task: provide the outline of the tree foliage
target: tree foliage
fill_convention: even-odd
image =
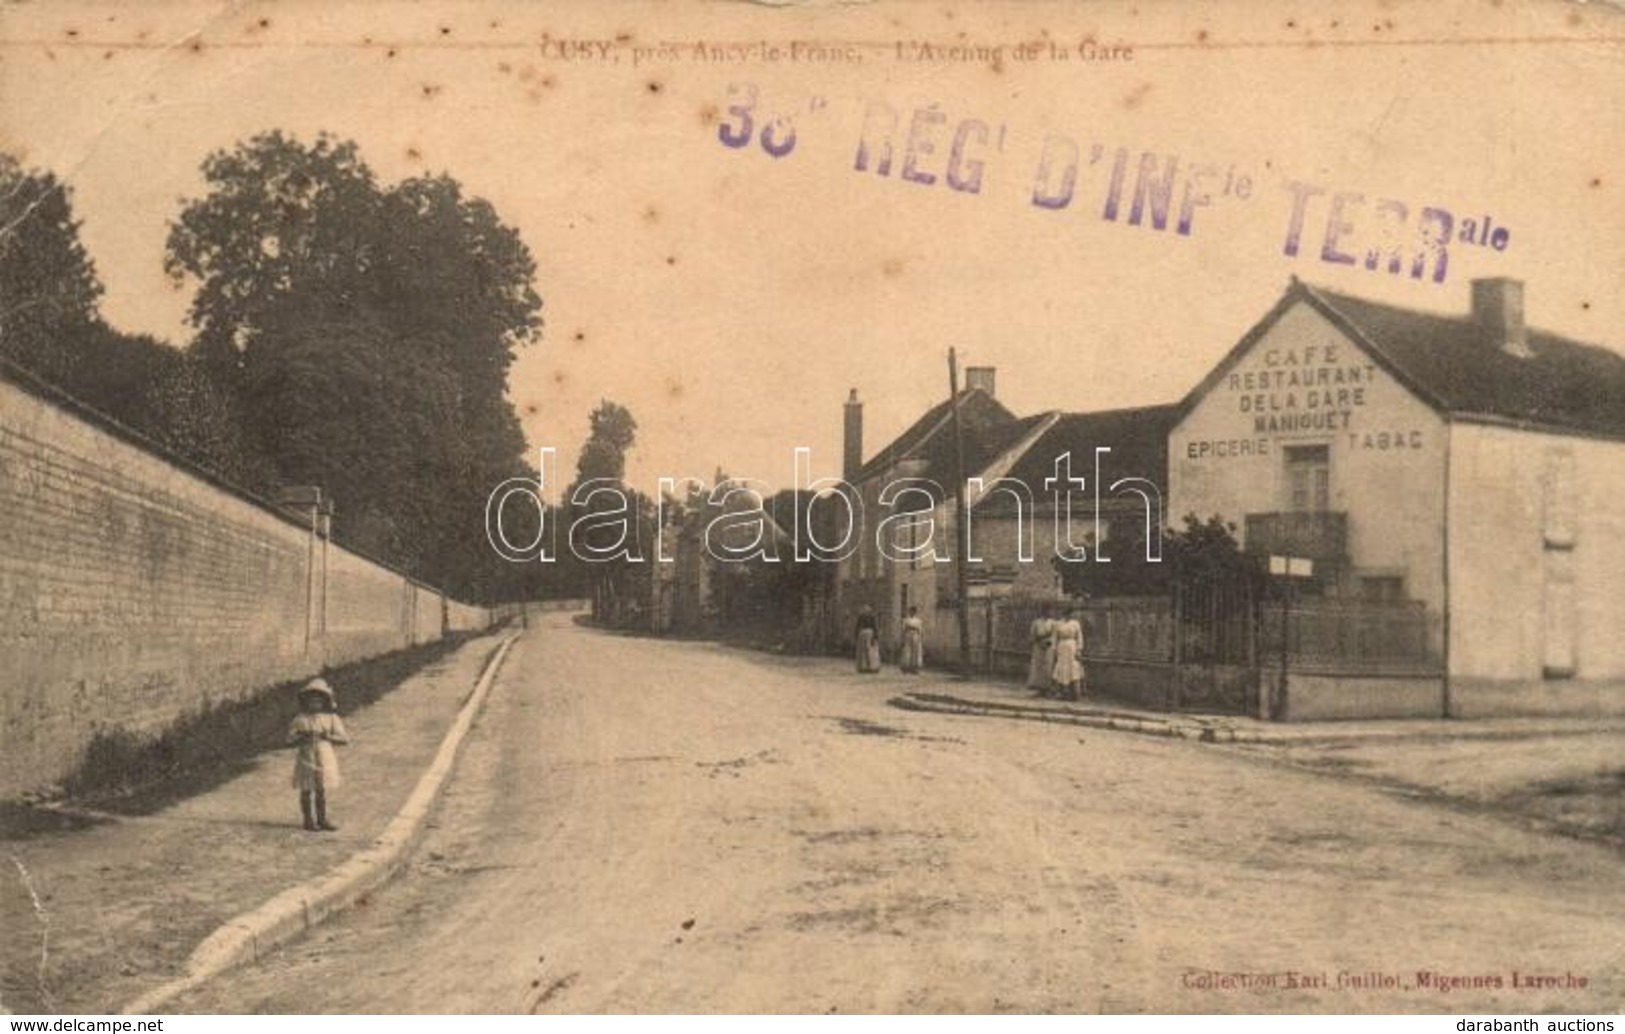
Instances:
[[[1215,586],[1228,584],[1237,585],[1255,580],[1261,574],[1257,558],[1245,552],[1235,534],[1236,526],[1216,514],[1203,520],[1191,513],[1183,518],[1183,530],[1168,529],[1164,537],[1164,551],[1171,573],[1187,585]]]
[[[97,304],[103,289],[78,236],[79,223],[73,217],[69,188],[50,173],[26,170],[12,157],[0,153],[0,353],[59,384],[77,364],[78,355],[98,319]]]
[[[178,349],[149,336],[120,333],[101,320],[97,305],[103,289],[80,240],[69,189],[49,173],[25,171],[15,160],[0,153],[0,353],[75,398],[200,466],[246,485],[261,483],[269,468],[245,439],[234,401],[196,362]]]
[[[538,337],[541,325],[534,261],[517,232],[449,175],[424,176],[385,187],[361,158],[355,143],[324,135],[309,144],[273,131],[209,156],[202,167],[207,191],[185,204],[170,228],[164,264],[171,277],[196,284],[189,317],[197,332],[190,351],[110,329],[96,311],[102,287],[78,235],[69,189],[51,174],[29,171],[0,154],[0,354],[195,463],[267,495],[283,484],[318,484],[335,498],[339,539],[469,599],[530,595],[538,571],[504,563],[485,543],[484,520],[487,494],[508,477],[536,475],[526,464],[524,434],[505,391],[518,348]]]
[[[596,618],[618,624],[636,623],[644,617],[650,588],[657,515],[654,500],[625,484],[626,457],[636,443],[637,422],[625,406],[605,398],[589,415],[589,434],[578,457],[575,478],[566,491],[568,525],[579,531],[578,541],[564,544],[565,580],[587,587],[592,596]],[[595,481],[616,489],[626,509],[621,521],[600,524],[592,515],[608,517],[613,495],[599,494],[581,504],[574,502],[578,489]]]
[[[1107,543],[1111,563],[1103,564],[1094,559],[1084,562],[1054,561],[1066,595],[1088,595],[1102,597],[1156,595],[1168,593],[1177,581],[1187,586],[1239,585],[1258,577],[1256,559],[1243,551],[1232,524],[1216,514],[1204,520],[1188,513],[1182,520],[1182,528],[1167,528],[1162,531],[1160,562],[1147,562],[1144,526],[1136,522],[1114,523],[1112,539]]]
[[[340,537],[453,591],[482,598],[516,594],[527,577],[503,564],[484,542],[486,495],[504,478],[527,475],[521,426],[506,393],[508,372],[521,347],[539,335],[541,300],[534,288],[535,262],[517,232],[447,174],[382,185],[352,143],[322,134],[311,145],[274,131],[208,157],[202,168],[208,192],[186,203],[170,230],[165,266],[171,276],[198,284],[190,312],[197,356],[239,400],[247,434],[283,484],[318,484],[335,498]]]
[[[414,178],[385,189],[360,157],[356,144],[323,134],[310,145],[272,131],[206,158],[202,169],[210,193],[188,203],[171,227],[165,266],[170,275],[199,283],[189,317],[198,331],[197,348],[215,360],[241,364],[262,336],[305,314],[318,319],[364,315],[382,322],[409,352],[441,351],[467,385],[500,395],[517,347],[533,339],[540,329],[541,300],[534,288],[535,262],[515,230],[503,224],[488,201],[465,197],[459,183],[448,175]]]
[[[589,416],[589,434],[578,459],[575,486],[594,480],[624,481],[626,458],[636,440],[637,422],[627,408],[610,400],[602,400]]]
[[[379,190],[370,170],[361,162],[356,145],[323,135],[309,148],[276,131],[256,137],[233,150],[211,153],[201,166],[209,194],[188,202],[170,227],[164,269],[179,282],[190,277],[197,285],[188,317],[197,331],[194,347],[210,363],[235,367],[280,318],[301,308],[328,311],[361,302],[356,289],[373,260]]]

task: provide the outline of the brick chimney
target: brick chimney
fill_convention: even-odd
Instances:
[[[1520,358],[1531,358],[1524,315],[1523,281],[1510,278],[1474,279],[1471,283],[1471,317],[1485,332],[1491,344],[1508,354]]]
[[[965,387],[967,391],[978,388],[984,391],[989,397],[996,398],[995,386],[996,380],[996,368],[989,366],[972,366],[965,369],[966,376]]]
[[[844,407],[844,429],[842,478],[849,482],[853,482],[862,467],[863,447],[862,443],[863,421],[863,404],[859,399],[857,389],[852,388]]]

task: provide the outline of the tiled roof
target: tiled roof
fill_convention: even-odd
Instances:
[[[1306,286],[1303,293],[1339,315],[1390,362],[1398,378],[1431,403],[1456,415],[1484,417],[1625,437],[1625,355],[1531,328],[1527,331],[1530,356],[1522,359],[1501,349],[1482,325],[1470,318],[1426,314]]]
[[[922,477],[933,478],[946,486],[952,482],[955,461],[950,402],[945,400],[929,410],[893,441],[863,465],[856,479],[859,483],[888,470],[901,460],[914,459],[927,461]],[[960,394],[960,414],[963,431],[966,476],[972,476],[1018,438],[1025,423],[982,389],[963,389]]]
[[[765,508],[776,525],[793,535],[796,543],[817,560],[839,560],[847,515],[846,504],[836,492],[785,489],[778,492],[765,501]]]
[[[1183,405],[1190,406],[1224,378],[1230,369],[1290,307],[1306,302],[1369,351],[1380,367],[1434,408],[1458,419],[1510,423],[1625,439],[1625,358],[1610,350],[1531,328],[1526,332],[1530,356],[1520,357],[1502,349],[1493,332],[1469,316],[1444,316],[1387,305],[1307,285],[1294,279],[1279,302],[1188,395]]]
[[[1033,417],[988,423],[966,419],[963,436],[964,476],[968,478],[979,475],[1002,454],[1046,418],[1041,414]],[[953,437],[951,427],[925,444],[915,457],[926,461],[924,475],[951,490],[955,479],[956,462]]]
[[[1067,413],[1062,415],[1022,453],[1005,476],[1025,483],[1038,499],[1048,498],[1045,481],[1054,477],[1056,458],[1070,451],[1074,476],[1093,479],[1094,450],[1099,446],[1112,449],[1102,461],[1102,472],[1108,483],[1127,477],[1145,478],[1164,490],[1166,485],[1168,435],[1181,411],[1178,406],[1166,405],[1087,413]],[[1008,497],[1000,492],[986,496],[985,505],[995,508]]]

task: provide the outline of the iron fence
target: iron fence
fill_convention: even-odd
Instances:
[[[1437,674],[1443,662],[1433,645],[1437,638],[1436,620],[1421,601],[1376,601],[1336,598],[1302,598],[1282,605],[1278,600],[1264,607],[1259,632],[1261,663],[1268,668],[1279,665],[1283,658],[1282,616],[1284,611],[1286,627],[1284,660],[1288,670],[1330,674]]]
[[[1119,682],[1123,693],[1167,708],[1255,713],[1261,674],[1280,671],[1349,676],[1433,676],[1440,671],[1438,618],[1421,602],[1325,598],[1288,599],[1270,594],[1257,582],[1216,581],[1176,586],[1169,595],[1076,600],[1013,597],[991,602],[992,612],[984,612],[991,651],[975,651],[987,670],[1022,671],[1032,648],[1031,627],[1039,615],[1081,611],[1086,627],[1084,657],[1099,675],[1098,685],[1110,693]],[[1283,643],[1283,612],[1287,633]]]

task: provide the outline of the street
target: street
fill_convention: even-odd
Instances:
[[[261,963],[225,974],[174,1005],[184,1012],[1366,1012],[1617,1011],[1625,1002],[1625,861],[1617,851],[1203,744],[1060,726],[905,712],[886,707],[888,697],[940,677],[858,676],[837,660],[774,657],[707,644],[616,636],[551,615],[516,642],[409,869],[371,900]]]

